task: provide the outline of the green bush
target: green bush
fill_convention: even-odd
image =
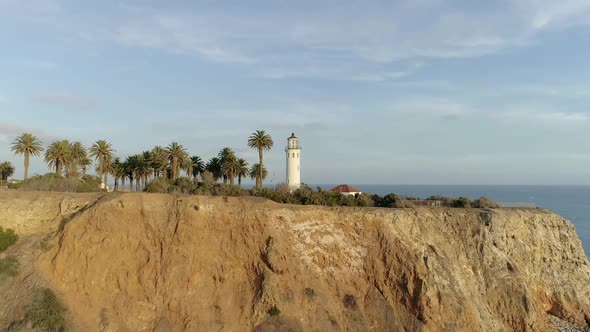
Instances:
[[[94,176],[86,175],[79,179],[77,178],[65,178],[53,173],[48,173],[44,175],[37,175],[30,178],[19,183],[18,189],[26,191],[45,191],[68,192],[96,192],[100,191],[101,180]]]
[[[8,257],[1,259],[0,260],[0,275],[15,276],[18,274],[19,264],[18,260],[13,256],[8,256]]]
[[[65,308],[58,300],[53,292],[49,289],[45,288],[46,289],[38,289],[34,290],[32,303],[27,307],[26,314],[26,318],[32,325],[32,327],[41,331],[65,331],[66,327],[65,318],[64,319]]]
[[[7,248],[14,244],[18,239],[18,235],[15,234],[13,230],[9,228],[9,229],[4,230],[1,226],[0,229],[0,253],[4,252]]]
[[[474,201],[474,207],[479,208],[498,208],[501,206],[497,202],[489,198],[483,196],[478,199]]]
[[[452,207],[461,208],[470,208],[471,206],[471,202],[468,198],[462,197],[453,200],[451,204]]]
[[[195,193],[197,188],[197,184],[190,178],[186,177],[178,177],[174,182],[174,184],[170,191],[172,192],[180,194],[191,194]]]
[[[271,316],[276,316],[280,315],[281,312],[279,308],[275,305],[274,305],[266,312]]]
[[[396,194],[391,193],[382,197],[377,195],[373,195],[373,199],[375,202],[375,206],[393,208],[411,208],[415,205],[401,196]]]
[[[156,177],[147,183],[147,185],[145,191],[151,193],[166,193],[170,192],[172,186],[171,181],[165,178],[161,177]]]

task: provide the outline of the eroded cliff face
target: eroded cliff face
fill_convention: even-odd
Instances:
[[[556,215],[544,210],[414,209],[335,208],[281,205],[264,200],[245,198],[180,197],[169,195],[141,194],[72,195],[47,194],[44,203],[53,219],[41,218],[43,227],[25,227],[21,216],[6,215],[15,205],[0,199],[0,226],[22,225],[20,229],[53,234],[48,249],[35,251],[35,268],[41,279],[53,288],[68,308],[73,328],[97,331],[242,331],[246,330],[341,331],[550,331],[549,313],[580,326],[587,325],[590,318],[590,266],[571,223]],[[277,316],[268,314],[273,305],[281,311]],[[21,205],[28,195],[20,194]],[[31,201],[42,199],[31,194]]]

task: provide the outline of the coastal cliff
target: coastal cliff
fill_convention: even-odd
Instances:
[[[572,223],[548,211],[539,209],[466,209],[426,208],[408,209],[340,208],[282,205],[262,199],[144,194],[73,194],[0,191],[0,227],[13,228],[22,238],[5,253],[20,257],[22,269],[16,277],[0,282],[0,295],[7,300],[0,304],[0,331],[22,317],[32,288],[41,286],[51,288],[67,308],[67,320],[73,330],[110,331],[275,331],[551,331],[556,329],[555,321],[575,328],[590,325],[590,267]]]

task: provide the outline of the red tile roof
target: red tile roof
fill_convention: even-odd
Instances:
[[[330,191],[333,192],[347,192],[345,193],[352,192],[359,192],[361,191],[351,186],[346,184],[342,184],[331,189]]]

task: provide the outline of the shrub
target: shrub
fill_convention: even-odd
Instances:
[[[402,197],[396,194],[391,193],[381,198],[376,195],[372,196],[375,201],[375,205],[380,207],[399,208],[409,208],[414,207],[414,204]]]
[[[94,176],[85,175],[81,178],[64,178],[54,173],[48,173],[44,175],[37,175],[23,181],[19,184],[18,189],[26,191],[46,191],[69,192],[96,192],[100,191],[101,180]]]
[[[470,208],[471,206],[471,202],[468,198],[462,197],[459,198],[454,200],[453,200],[451,204],[452,207],[461,208]]]
[[[474,207],[479,208],[498,208],[501,206],[497,202],[489,198],[483,196],[478,199],[474,201]]]
[[[187,177],[180,177],[175,180],[173,185],[171,189],[171,192],[182,194],[192,194],[196,191],[197,187],[196,183],[194,183],[192,179]]]
[[[15,256],[8,256],[8,257],[1,259],[0,260],[0,275],[15,276],[18,274],[19,263]]]
[[[42,331],[65,331],[66,326],[64,317],[65,309],[63,305],[58,300],[53,292],[49,289],[45,288],[46,289],[35,289],[33,293],[33,299],[31,304],[27,307],[26,314],[26,318],[32,325],[32,327]]]
[[[171,185],[170,180],[167,179],[162,177],[156,177],[147,183],[147,185],[145,191],[151,193],[167,193],[171,190]]]
[[[271,316],[276,316],[280,315],[281,312],[279,308],[275,305],[274,305],[266,312]]]
[[[308,287],[307,289],[306,287],[304,291],[306,296],[311,299],[315,298],[316,294],[314,289]]]
[[[15,234],[13,230],[9,228],[9,229],[4,230],[1,226],[0,229],[0,253],[4,252],[7,248],[14,244],[18,239],[18,235]]]

